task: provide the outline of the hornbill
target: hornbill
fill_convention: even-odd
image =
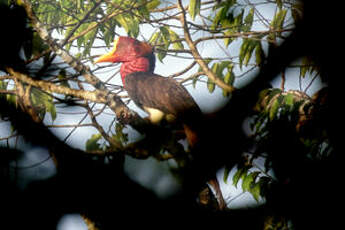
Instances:
[[[133,38],[121,36],[115,39],[113,49],[108,53],[103,55],[96,60],[95,63],[105,62],[118,63],[122,63],[120,70],[123,85],[129,96],[134,102],[138,106],[149,114],[149,120],[154,124],[158,124],[163,120],[174,121],[182,125],[189,145],[194,146],[197,141],[195,122],[201,114],[201,110],[186,89],[180,84],[173,79],[154,74],[155,62],[155,58],[152,47],[148,43],[139,41]]]

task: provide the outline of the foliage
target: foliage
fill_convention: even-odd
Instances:
[[[263,173],[267,173],[254,168],[255,167],[252,163],[252,160],[251,162],[247,161],[244,165],[240,166],[239,167],[236,172],[233,176],[232,181],[234,186],[237,188],[240,180],[242,181],[241,186],[242,191],[245,192],[249,192],[253,197],[256,201],[259,201],[260,197],[265,197],[265,192],[267,191],[269,184],[273,180],[272,177],[266,175]],[[225,174],[224,179],[223,177],[225,183],[228,179],[228,175]]]
[[[272,154],[267,154],[270,150],[270,146],[274,145],[272,135],[278,135],[274,131],[277,122],[286,121],[295,129],[293,135],[297,137],[299,142],[306,150],[306,155],[300,158],[306,161],[320,161],[332,155],[332,148],[329,142],[327,134],[320,121],[318,110],[326,105],[323,103],[316,103],[321,93],[323,98],[326,96],[322,93],[325,89],[317,92],[312,98],[302,92],[294,90],[286,91],[276,88],[269,88],[261,92],[255,107],[251,122],[252,138],[256,145],[255,151],[251,153],[251,158],[245,158],[238,167],[236,173],[232,176],[233,185],[237,187],[241,178],[242,181],[241,187],[244,191],[248,191],[258,201],[259,196],[265,197],[265,193],[268,189],[271,183],[273,183],[277,180],[271,175],[267,174],[272,168]],[[265,158],[265,170],[258,169],[254,162],[258,157]],[[228,174],[225,174],[224,181],[228,181]],[[293,140],[285,140],[286,143]],[[286,132],[286,130],[281,130],[281,132]]]

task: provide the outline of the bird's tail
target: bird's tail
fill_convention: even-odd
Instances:
[[[195,146],[199,140],[198,136],[195,130],[194,130],[189,126],[185,124],[183,124],[184,131],[187,139],[188,143],[192,148],[195,147]]]

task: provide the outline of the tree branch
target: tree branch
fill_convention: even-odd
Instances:
[[[67,95],[75,97],[94,102],[99,103],[106,103],[107,98],[104,92],[104,91],[99,90],[89,91],[82,90],[72,89],[68,87],[57,85],[48,81],[40,80],[35,80],[32,78],[22,73],[14,71],[13,69],[8,67],[6,70],[9,74],[11,74],[14,78],[31,86],[42,89],[44,91],[50,93],[54,93]]]
[[[194,43],[193,42],[187,26],[186,17],[186,13],[181,0],[179,0],[178,3],[178,7],[182,13],[180,17],[180,21],[183,27],[185,39],[187,44],[188,45],[195,60],[200,66],[207,77],[224,90],[231,93],[236,89],[232,86],[227,84],[222,80],[215,75],[209,68],[208,66],[199,53]]]
[[[94,126],[103,137],[109,144],[114,150],[120,150],[123,148],[122,144],[109,136],[105,131],[101,125],[99,125],[96,119],[96,117],[91,109],[88,105],[85,105],[85,109],[86,108],[89,115]]]

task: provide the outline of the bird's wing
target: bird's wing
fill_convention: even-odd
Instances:
[[[125,88],[133,101],[139,106],[143,108],[145,107],[157,109],[167,114],[172,114],[178,117],[184,117],[198,113],[201,113],[200,109],[192,97],[184,87],[176,82],[174,79],[163,77],[152,73],[142,72],[137,72],[132,74],[127,75],[125,79]]]

